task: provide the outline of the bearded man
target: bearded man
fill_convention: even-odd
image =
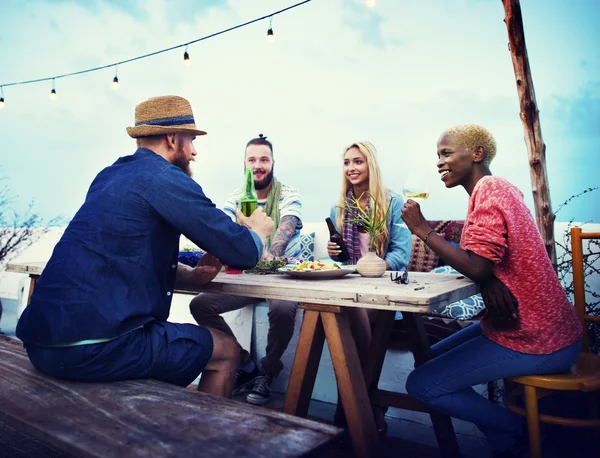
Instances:
[[[46,266],[18,323],[16,334],[23,342],[33,366],[51,376],[69,380],[101,382],[146,378],[153,378],[185,387],[202,374],[198,390],[230,397],[235,373],[239,364],[239,346],[234,339],[218,331],[190,324],[176,324],[167,322],[176,281],[185,284],[204,284],[213,280],[224,263],[242,268],[253,268],[261,257],[265,243],[273,228],[273,222],[260,209],[247,218],[239,212],[237,225],[211,202],[198,183],[191,179],[190,163],[197,155],[193,142],[197,135],[206,135],[205,131],[197,129],[190,104],[182,96],[153,97],[139,104],[135,111],[135,126],[127,128],[128,134],[135,139],[138,147],[134,154],[120,158],[100,172],[91,184],[83,204],[70,222]],[[206,252],[195,268],[177,262],[180,237],[182,233]]]
[[[302,199],[297,190],[281,183],[274,177],[273,144],[262,134],[246,143],[244,166],[253,170],[255,188],[258,198],[258,209],[262,208],[266,214],[272,218],[275,226],[267,241],[267,250],[262,258],[271,259],[284,255],[294,257],[299,255],[300,248],[297,242],[302,227],[301,216]],[[267,338],[266,355],[260,362],[260,371],[247,350],[241,350],[241,363],[234,380],[233,395],[248,392],[246,399],[250,404],[261,405],[267,403],[271,395],[271,386],[274,379],[283,369],[282,356],[290,341],[293,334],[298,303],[287,301],[269,299],[269,328]],[[205,293],[201,293],[190,302],[191,313],[199,325],[219,330],[235,338],[231,329],[220,315],[226,312],[239,309],[262,300],[254,298]],[[232,192],[223,210],[234,220],[239,212],[239,204],[242,193],[242,188]]]

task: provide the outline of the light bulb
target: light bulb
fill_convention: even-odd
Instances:
[[[375,6],[376,1],[374,0],[366,0],[365,3],[367,7],[371,8]]]
[[[0,109],[3,109],[5,104],[4,98],[2,97],[0,97]]]
[[[119,88],[119,81],[117,76],[115,74],[115,76],[112,83],[113,89],[118,90]]]
[[[53,87],[50,94],[50,99],[52,100],[56,100],[57,96],[56,90]]]
[[[190,57],[188,52],[186,50],[184,53],[184,64],[187,66],[189,66],[191,63]]]
[[[273,29],[271,28],[269,28],[267,32],[267,42],[269,43],[273,43],[274,41],[274,36]]]

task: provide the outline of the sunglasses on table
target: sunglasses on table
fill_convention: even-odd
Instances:
[[[397,272],[393,273],[395,272],[390,273],[390,280],[397,283],[398,284],[406,284],[406,286],[409,282],[408,277],[408,273],[409,272],[405,271],[401,274]]]

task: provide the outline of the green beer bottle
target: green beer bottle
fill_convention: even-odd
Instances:
[[[258,201],[257,194],[255,190],[254,183],[253,172],[251,168],[246,168],[245,173],[245,180],[242,194],[240,200],[240,204],[241,210],[244,215],[248,217],[256,210]]]

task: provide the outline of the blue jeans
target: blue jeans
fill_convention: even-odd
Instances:
[[[415,369],[409,376],[406,383],[406,390],[414,398],[447,415],[474,423],[486,437],[494,452],[502,452],[515,444],[518,435],[522,433],[524,426],[524,419],[500,405],[493,403],[476,392],[472,387],[478,384],[513,376],[547,374],[563,372],[568,370],[576,360],[581,350],[581,340],[565,348],[547,355],[525,354],[500,346],[482,335],[480,324],[476,323],[435,344],[432,348],[435,358]]]
[[[102,343],[62,347],[43,347],[27,344],[26,348],[30,361],[35,368],[46,374],[60,379],[91,382],[108,382],[146,378],[152,378],[184,387],[192,383],[204,368],[212,356],[213,350],[213,339],[209,330],[196,325],[151,321],[142,328],[133,330],[107,342]]]

